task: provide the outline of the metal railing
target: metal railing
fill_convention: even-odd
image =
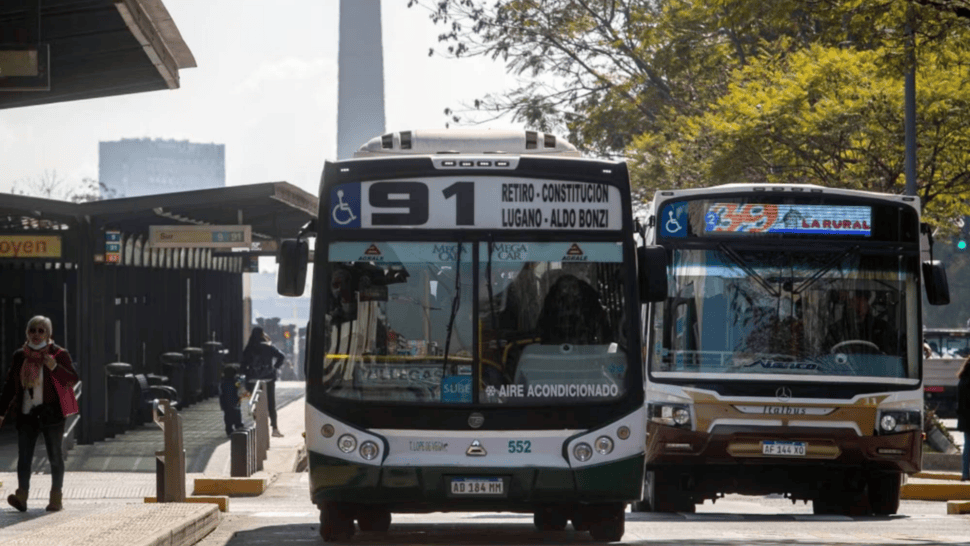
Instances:
[[[254,422],[253,426],[232,433],[230,441],[230,477],[249,477],[254,473],[263,469],[263,462],[266,458],[269,445],[269,425],[268,408],[265,393],[264,382],[260,379],[255,384],[248,403],[248,410],[252,414]]]
[[[74,447],[76,443],[75,430],[77,424],[80,418],[80,413],[66,417],[64,432],[62,438],[62,452],[66,457],[70,449]],[[79,404],[82,393],[82,385],[80,380],[73,387],[75,396]]]

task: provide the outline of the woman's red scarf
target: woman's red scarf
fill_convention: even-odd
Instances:
[[[21,380],[24,387],[29,388],[39,386],[41,379],[42,366],[44,365],[45,356],[49,354],[47,349],[49,345],[39,350],[31,349],[26,343],[24,346],[25,359],[22,366],[21,373]]]

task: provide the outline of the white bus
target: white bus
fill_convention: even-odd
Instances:
[[[647,468],[644,500],[634,510],[693,512],[695,504],[727,494],[782,494],[794,500],[812,501],[815,514],[893,514],[898,510],[901,476],[920,470],[922,417],[921,285],[932,305],[949,303],[943,266],[924,255],[932,243],[920,220],[919,199],[912,197],[787,184],[734,184],[698,190],[658,191],[651,205],[645,243],[665,247],[669,259],[667,299],[643,306],[648,412]]]
[[[321,510],[321,534],[325,540],[344,540],[360,530],[387,531],[393,512],[504,511],[532,513],[539,530],[562,530],[569,522],[598,540],[618,540],[623,536],[626,505],[642,498],[645,438],[645,414],[639,317],[640,301],[666,296],[664,249],[635,248],[627,167],[624,163],[583,159],[572,145],[552,135],[526,131],[450,131],[405,131],[383,135],[361,146],[354,159],[324,164],[318,220],[296,239],[281,244],[278,289],[284,296],[303,293],[308,246],[302,235],[315,234],[311,313],[308,333],[306,426],[311,497]],[[653,267],[638,274],[637,260]]]

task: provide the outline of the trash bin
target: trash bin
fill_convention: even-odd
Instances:
[[[186,393],[184,397],[188,403],[194,403],[203,400],[204,368],[203,350],[198,347],[185,347],[182,352],[186,358],[185,363],[186,389]]]
[[[106,417],[106,436],[112,437],[129,429],[133,425],[131,412],[134,387],[132,372],[133,368],[131,364],[120,362],[105,364],[105,373],[107,400]]]
[[[162,373],[169,378],[169,385],[173,387],[178,392],[181,407],[187,407],[186,394],[187,390],[185,382],[185,355],[179,352],[169,352],[161,354],[160,358],[162,365]]]
[[[206,397],[217,396],[219,393],[219,386],[224,352],[222,342],[214,341],[210,341],[203,344],[203,354],[205,366],[205,384],[204,389]]]

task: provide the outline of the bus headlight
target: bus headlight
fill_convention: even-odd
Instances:
[[[886,432],[890,432],[894,430],[897,424],[895,417],[891,414],[885,414],[881,416],[880,423],[881,429]]]
[[[601,436],[596,439],[594,444],[596,451],[602,455],[606,455],[613,451],[614,446],[614,442],[610,437],[606,436]]]
[[[890,411],[880,411],[878,419],[878,433],[885,434],[898,433],[922,429],[922,417],[920,411],[904,410],[894,410]]]
[[[619,439],[624,440],[628,439],[630,436],[630,428],[626,426],[622,426],[618,428],[616,433]]]
[[[337,445],[340,450],[345,453],[350,453],[354,451],[357,446],[357,440],[353,435],[349,434],[344,434],[337,440]]]
[[[581,462],[586,462],[592,457],[593,453],[593,449],[589,444],[584,442],[580,442],[574,446],[573,454],[576,459]]]
[[[323,425],[321,429],[321,433],[325,438],[329,438],[333,436],[335,432],[335,429],[333,425],[328,423],[328,424]]]
[[[378,456],[379,450],[377,444],[374,442],[369,440],[362,443],[359,450],[359,454],[366,460],[372,460]]]
[[[690,426],[691,420],[690,406],[684,404],[658,403],[650,403],[648,406],[648,417],[653,422],[669,426],[686,428]]]

